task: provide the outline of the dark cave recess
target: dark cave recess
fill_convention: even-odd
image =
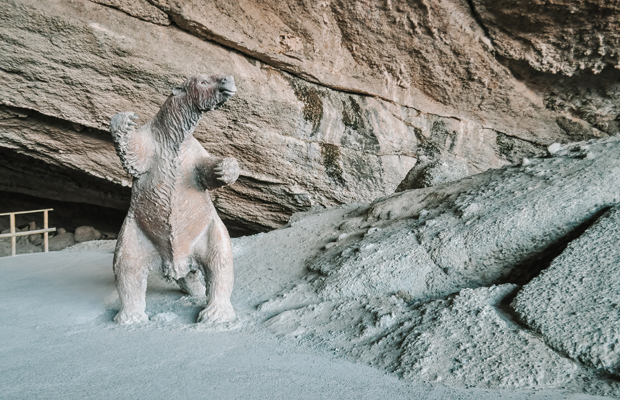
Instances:
[[[80,226],[91,226],[104,233],[112,233],[116,234],[119,232],[126,214],[125,211],[83,203],[60,201],[37,197],[19,193],[0,191],[0,213],[45,209],[51,208],[54,210],[49,213],[49,226],[73,231]],[[16,224],[19,228],[34,220],[39,227],[43,227],[43,213],[16,215]],[[0,221],[0,230],[9,229],[9,216],[1,216]]]
[[[37,197],[19,193],[0,191],[0,213],[54,208],[49,214],[49,226],[59,228],[72,232],[79,226],[91,226],[103,233],[112,234],[117,234],[120,230],[127,211],[83,203],[60,201]],[[39,228],[43,226],[43,213],[38,213],[16,215],[16,226],[22,227],[34,220]],[[229,221],[223,220],[232,238],[257,233],[234,225],[231,225]],[[9,228],[9,216],[0,216],[0,231]]]

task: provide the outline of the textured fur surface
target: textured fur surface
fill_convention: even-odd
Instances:
[[[116,322],[123,324],[146,321],[145,304],[146,279],[151,269],[161,267],[165,276],[177,280],[182,289],[192,291],[201,286],[195,282],[200,276],[197,271],[202,272],[208,301],[205,310],[199,315],[199,321],[227,321],[235,316],[230,300],[233,284],[232,248],[227,230],[218,216],[207,190],[234,183],[240,173],[236,159],[211,157],[193,136],[194,130],[204,113],[220,106],[236,92],[233,77],[222,75],[195,75],[174,90],[152,120],[137,129],[137,115],[132,112],[117,113],[111,120],[111,130],[119,157],[125,170],[134,177],[131,204],[120,234],[115,254],[114,265],[116,284],[121,301],[121,309],[115,318]]]

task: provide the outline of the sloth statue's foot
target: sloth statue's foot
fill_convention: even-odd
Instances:
[[[144,322],[148,321],[148,317],[144,311],[132,310],[124,310],[120,310],[113,320],[119,324],[124,325]]]
[[[201,311],[198,317],[198,322],[207,322],[216,323],[229,322],[235,318],[235,312],[232,306],[229,301],[214,301],[209,303],[205,309]]]

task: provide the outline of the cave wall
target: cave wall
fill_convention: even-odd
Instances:
[[[214,202],[224,220],[233,229],[251,232],[271,229],[285,224],[291,213],[318,205],[331,206],[353,201],[369,201],[393,191],[419,158],[459,157],[473,174],[544,153],[548,144],[609,135],[618,132],[619,101],[616,8],[601,1],[507,4],[478,0],[407,1],[403,0],[316,1],[311,0],[214,2],[154,0],[0,0],[0,147],[3,166],[0,189],[121,209],[126,206],[131,180],[122,169],[107,131],[111,116],[120,111],[135,111],[144,123],[153,116],[172,88],[194,73],[228,73],[235,77],[239,91],[222,109],[206,114],[195,135],[211,154],[237,157],[242,169],[237,184],[214,192]],[[25,168],[21,175],[6,169],[18,164],[49,165],[49,177],[38,168]]]

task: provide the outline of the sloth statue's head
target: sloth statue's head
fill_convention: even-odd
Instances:
[[[200,74],[191,77],[181,85],[174,88],[172,92],[173,96],[184,96],[189,103],[196,107],[198,111],[203,112],[217,109],[236,93],[236,88],[233,76],[223,75],[206,75]]]

